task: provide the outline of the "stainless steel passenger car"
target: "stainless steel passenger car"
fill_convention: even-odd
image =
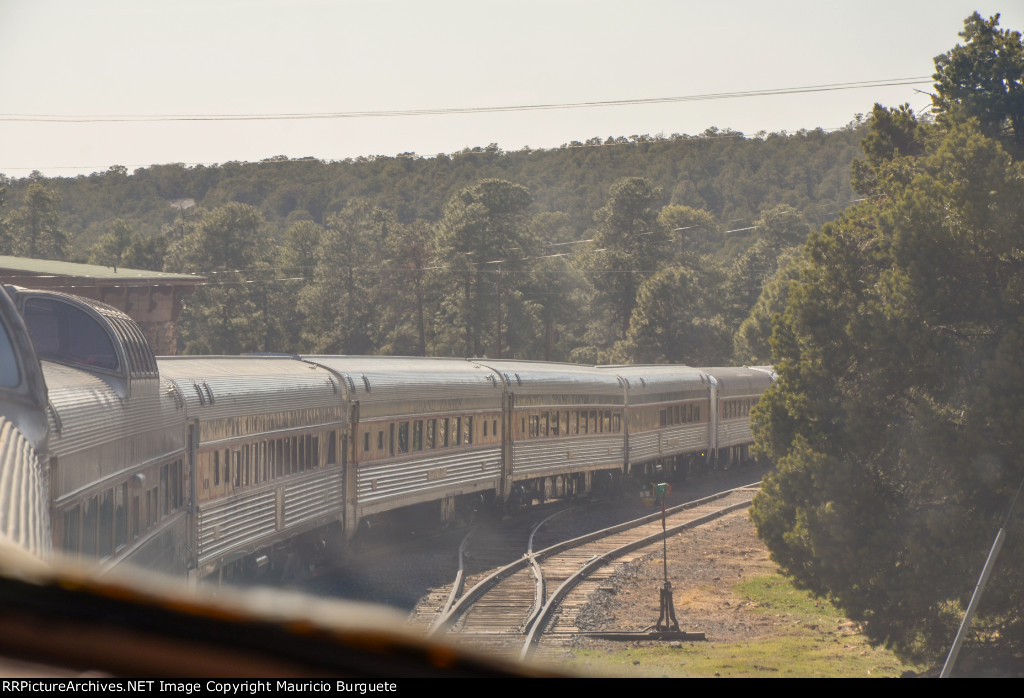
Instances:
[[[773,380],[772,371],[761,368],[738,367],[703,368],[712,378],[711,400],[713,441],[712,448],[715,460],[729,463],[747,458],[754,439],[750,426],[750,410],[760,397],[770,386]]]
[[[500,376],[505,393],[505,416],[507,439],[505,458],[506,475],[503,496],[511,497],[518,482],[560,475],[562,487],[589,491],[593,474],[602,471],[622,472],[625,465],[625,435],[623,426],[625,398],[622,382],[614,373],[599,368],[567,364],[493,360],[478,360]]]
[[[705,460],[710,452],[711,440],[710,377],[699,369],[684,366],[651,365],[647,366],[610,366],[605,369],[616,373],[623,381],[627,399],[627,465],[655,462],[676,464],[683,456],[690,456],[694,462]]]
[[[36,355],[27,329],[10,296],[0,289],[0,545],[23,550],[37,558],[48,559],[52,545],[52,534],[49,506],[50,500],[48,470],[45,461],[48,433],[46,389],[41,366]]]
[[[431,501],[440,501],[440,520],[453,520],[457,498],[469,494],[498,492],[502,479],[502,386],[494,372],[474,362],[459,359],[387,357],[311,356],[304,358],[339,375],[352,405],[351,442],[347,473],[346,530],[350,537],[365,518],[391,510]]]
[[[299,564],[302,550],[291,549],[275,560],[270,557],[274,548],[304,533],[342,521],[346,494],[344,476],[348,407],[340,380],[327,369],[291,357],[169,357],[158,360],[161,373],[173,387],[174,396],[185,409],[190,441],[194,450],[190,497],[192,505],[192,557],[189,567],[201,578],[242,560],[252,564]]]
[[[188,532],[186,451],[183,407],[161,380],[150,347],[136,324],[128,316],[102,303],[55,292],[18,291],[15,299],[32,337],[48,390],[49,437],[44,451],[49,477],[49,490],[55,546],[68,555],[99,558],[105,566],[127,561],[164,572],[183,574],[187,567]]]

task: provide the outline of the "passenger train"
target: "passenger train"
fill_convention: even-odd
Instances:
[[[7,287],[0,295],[0,531],[8,541],[43,558],[55,550],[106,569],[127,564],[197,580],[228,578],[259,571],[284,575],[331,553],[333,545],[396,515],[427,512],[440,523],[465,519],[482,506],[522,507],[545,497],[583,494],[658,470],[669,474],[745,458],[751,441],[749,410],[774,379],[770,368],[693,368],[682,366],[588,366],[507,360],[433,358],[268,355],[155,358],[139,327],[125,314],[99,302],[56,292]]]

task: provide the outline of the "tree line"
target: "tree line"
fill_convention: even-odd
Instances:
[[[644,178],[623,178],[611,186],[607,202],[593,214],[593,226],[584,240],[574,240],[562,214],[534,213],[532,196],[525,187],[505,180],[485,179],[455,193],[438,222],[401,223],[392,211],[358,198],[320,224],[307,220],[291,224],[278,245],[265,234],[266,222],[259,210],[246,204],[228,203],[183,224],[182,234],[167,245],[164,269],[202,274],[208,281],[191,298],[178,326],[185,353],[242,353],[262,350],[304,353],[481,356],[602,363],[630,361],[711,364],[732,360],[734,331],[757,297],[760,280],[774,272],[779,259],[804,241],[811,228],[797,211],[787,206],[774,207],[757,220],[758,240],[736,259],[720,260],[700,248],[698,241],[722,228],[708,212],[679,205],[661,206],[662,192]],[[106,237],[95,248],[105,250],[114,237]]]
[[[855,120],[847,129],[753,136],[712,129],[698,137],[592,139],[547,151],[502,152],[494,146],[434,157],[363,158],[342,163],[283,159],[209,167],[155,166],[130,173],[120,167],[85,177],[49,179],[35,174],[23,180],[0,182],[0,253],[206,275],[208,283],[190,299],[180,326],[182,350],[195,353],[256,351],[479,355],[588,362],[663,361],[715,364],[733,361],[733,335],[757,298],[763,280],[816,223],[830,218],[851,199],[849,162],[865,126]]]

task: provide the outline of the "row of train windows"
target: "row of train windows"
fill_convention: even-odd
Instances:
[[[734,400],[722,401],[721,405],[722,415],[722,419],[729,419],[749,416],[752,407],[757,401],[753,399]]]
[[[64,511],[60,545],[66,552],[101,558],[109,557],[153,528],[162,520],[182,509],[185,505],[183,465],[180,460],[159,467],[159,483],[150,488],[145,487],[145,476],[135,475],[130,482],[125,482],[84,499]]]
[[[344,421],[343,410],[339,407],[316,407],[303,409],[283,409],[277,412],[270,412],[242,417],[238,416],[204,420],[202,424],[202,437],[204,441],[233,438],[277,432],[291,428],[298,428],[304,425],[318,425]]]
[[[387,452],[391,456],[413,452],[473,444],[476,421],[472,416],[460,417],[399,422],[388,425]],[[498,419],[481,419],[483,438],[491,438],[497,435]],[[378,430],[376,450],[382,454],[385,450],[385,430]],[[368,453],[371,449],[371,430],[363,433],[363,452]]]
[[[659,426],[663,427],[693,423],[697,423],[701,421],[701,405],[687,404],[689,405],[677,405],[659,410]]]
[[[246,444],[234,449],[224,449],[202,454],[204,478],[204,489],[209,489],[211,474],[213,479],[212,484],[216,488],[223,484],[235,488],[259,484],[274,479],[315,469],[321,466],[320,436],[315,434],[301,435]],[[334,464],[337,460],[337,431],[331,431],[326,436],[328,446],[324,465]]]
[[[621,433],[621,415],[608,410],[571,410],[567,411],[548,411],[537,413],[532,413],[525,417],[521,417],[520,436],[530,438],[540,438],[552,436],[564,436],[584,434],[613,433]]]

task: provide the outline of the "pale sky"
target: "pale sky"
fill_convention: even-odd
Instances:
[[[698,134],[713,126],[747,132],[839,128],[876,103],[926,108],[933,58],[958,43],[963,19],[976,9],[986,17],[999,11],[1003,28],[1024,29],[1024,0],[974,4],[949,0],[832,3],[816,1],[514,0],[0,0],[0,173],[23,178],[36,168],[49,176],[71,176],[121,165],[131,169],[162,163],[211,164],[281,156],[329,159],[414,152],[427,156],[495,143],[506,150],[555,147],[573,140],[639,134]],[[922,84],[769,96],[678,101],[655,104],[468,114],[372,116],[230,121],[96,121],[111,117],[309,114],[427,110],[670,98],[924,77]],[[51,117],[81,117],[87,122],[45,122]]]

